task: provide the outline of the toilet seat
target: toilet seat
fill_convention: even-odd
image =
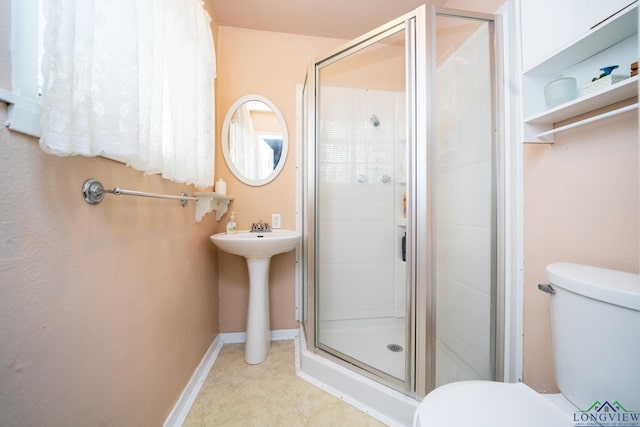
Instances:
[[[437,388],[426,396],[419,406],[414,417],[414,427],[429,427],[433,426],[444,427],[464,426],[483,427],[541,427],[564,427],[573,426],[573,412],[566,409],[573,406],[564,399],[568,405],[563,404],[564,410],[522,383],[504,383],[488,381],[462,381],[445,385]]]

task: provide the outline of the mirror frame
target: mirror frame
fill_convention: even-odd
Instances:
[[[235,177],[245,184],[253,186],[261,186],[269,183],[275,179],[283,169],[287,159],[288,151],[288,132],[284,118],[281,112],[272,101],[262,95],[250,94],[241,97],[232,104],[225,117],[222,129],[222,145],[223,155],[228,168],[229,168]],[[267,105],[275,114],[280,124],[282,131],[282,151],[280,160],[271,174],[264,178],[259,180],[250,179],[245,177],[235,166],[232,161],[229,151],[229,129],[232,117],[240,106],[248,101],[258,101]]]

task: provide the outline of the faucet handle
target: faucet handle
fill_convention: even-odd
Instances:
[[[263,223],[260,219],[259,222],[255,223],[252,224],[251,231],[254,232],[266,232],[271,231],[271,226],[267,223]]]

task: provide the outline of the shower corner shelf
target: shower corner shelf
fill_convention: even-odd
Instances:
[[[229,203],[234,199],[228,196],[213,192],[194,192],[194,196],[198,198],[195,209],[195,216],[196,222],[200,222],[205,215],[215,210],[216,212],[216,219],[218,222],[227,211]]]

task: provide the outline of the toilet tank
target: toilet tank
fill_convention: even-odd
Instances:
[[[640,275],[578,264],[559,263],[546,266],[546,276],[555,292],[551,296],[551,318],[556,379],[558,387],[564,396],[580,410],[588,410],[595,402],[617,402],[630,411],[640,411]]]

